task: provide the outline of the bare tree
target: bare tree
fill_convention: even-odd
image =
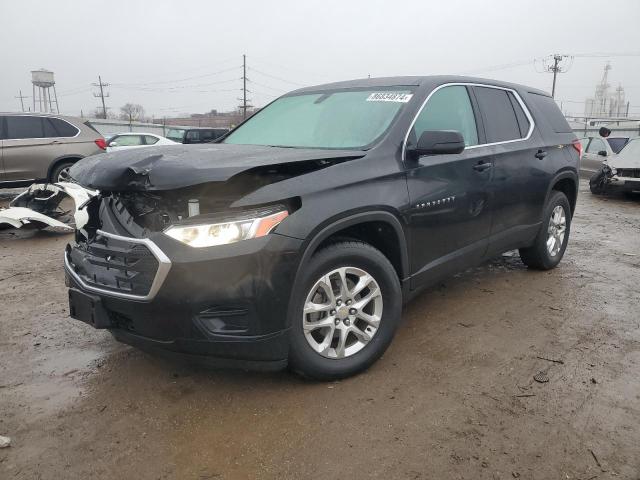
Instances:
[[[101,119],[104,118],[104,115],[102,107],[96,107],[94,111],[90,114],[93,118]],[[117,117],[115,114],[108,109],[107,112],[107,117],[105,118],[112,119],[116,119]]]
[[[124,120],[128,120],[130,123],[134,121],[142,121],[144,118],[144,109],[141,105],[137,104],[128,103],[120,108],[121,113],[120,118]]]

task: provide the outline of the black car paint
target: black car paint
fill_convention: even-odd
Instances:
[[[105,191],[127,190],[154,191],[177,189],[204,182],[224,182],[252,171],[260,172],[271,167],[313,163],[314,167],[246,192],[233,201],[231,208],[245,209],[298,197],[299,206],[269,236],[224,246],[193,249],[157,231],[149,236],[172,261],[171,271],[154,301],[140,302],[99,295],[106,309],[126,319],[127,325],[114,323],[111,329],[116,338],[135,345],[235,360],[265,361],[278,367],[286,363],[289,301],[298,272],[302,271],[314,251],[330,236],[366,223],[386,230],[387,240],[397,248],[396,266],[406,300],[422,288],[451,273],[479,263],[498,252],[530,245],[539,230],[544,203],[557,181],[569,178],[576,198],[579,156],[571,146],[574,134],[554,134],[528,96],[542,93],[525,87],[486,80],[456,77],[402,77],[390,79],[370,79],[302,89],[293,93],[369,87],[415,86],[414,96],[377,144],[365,151],[257,147],[220,144],[196,147],[151,148],[134,152],[118,152],[84,160],[73,167],[71,175],[82,184]],[[536,122],[531,137],[525,140],[470,148],[458,154],[405,158],[403,146],[407,132],[428,95],[441,84],[458,83],[501,86],[518,92]],[[198,316],[209,310],[243,312],[246,330],[232,334],[204,327]],[[481,119],[477,124],[482,144],[483,136]],[[83,290],[72,278],[68,278],[73,288]],[[474,168],[480,163],[490,164],[490,168]],[[225,325],[225,317],[221,315],[218,324]]]

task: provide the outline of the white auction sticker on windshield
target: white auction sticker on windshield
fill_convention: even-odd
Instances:
[[[392,92],[378,92],[370,94],[366,101],[383,102],[393,102],[406,103],[412,98],[413,94],[408,93]]]

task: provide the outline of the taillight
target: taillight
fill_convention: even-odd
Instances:
[[[572,143],[573,146],[578,153],[580,160],[582,157],[582,153],[583,155],[582,148],[583,148],[581,142],[578,140],[574,140]]]
[[[106,146],[106,142],[104,138],[100,138],[95,140],[95,143],[100,149],[105,150],[106,150],[107,144]]]

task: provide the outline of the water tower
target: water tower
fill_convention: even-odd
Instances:
[[[43,112],[54,112],[54,108],[53,104],[55,103],[55,110],[58,114],[59,112],[56,89],[55,88],[54,73],[45,69],[41,69],[37,70],[31,71],[33,88],[33,107],[35,112],[38,105],[38,111]],[[51,89],[53,89],[53,99],[51,95]]]

